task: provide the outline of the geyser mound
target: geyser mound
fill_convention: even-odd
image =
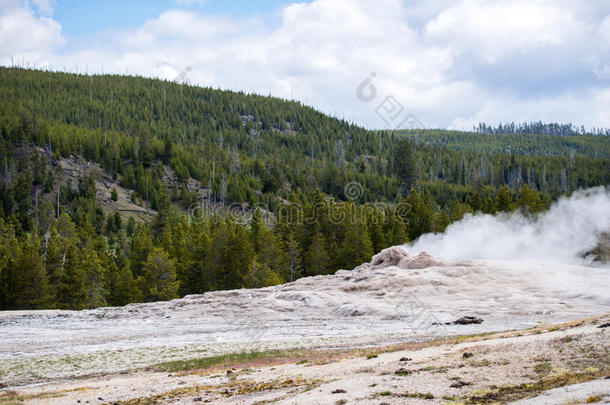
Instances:
[[[392,266],[395,266],[402,269],[421,269],[433,266],[440,266],[442,263],[426,252],[421,252],[415,256],[410,256],[407,249],[402,246],[395,246],[383,250],[372,258],[370,265],[374,268],[380,268]]]

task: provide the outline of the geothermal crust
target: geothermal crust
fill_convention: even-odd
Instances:
[[[477,261],[443,262],[424,252],[411,256],[405,247],[397,246],[383,250],[368,263],[351,270],[342,270],[333,275],[304,278],[288,284],[258,289],[209,292],[171,301],[83,311],[7,311],[0,314],[0,384],[15,385],[66,376],[133,369],[165,361],[209,356],[229,352],[295,347],[326,348],[376,345],[444,336],[523,328],[538,324],[563,321],[610,312],[610,298],[604,289],[609,285],[608,269],[529,261]],[[464,316],[483,318],[483,323],[468,325],[447,325]]]

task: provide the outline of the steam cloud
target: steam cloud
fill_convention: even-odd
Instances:
[[[532,259],[572,264],[583,264],[591,260],[582,256],[595,247],[600,233],[610,231],[610,188],[598,187],[587,190],[577,191],[572,196],[562,198],[552,205],[548,211],[535,218],[528,217],[519,212],[495,215],[483,214],[467,215],[460,221],[450,225],[443,234],[424,234],[407,248],[414,253],[426,251],[434,256],[448,260],[475,259],[505,260],[509,259],[522,260]]]

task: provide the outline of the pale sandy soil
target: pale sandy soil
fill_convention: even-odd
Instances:
[[[523,331],[442,341],[424,344],[412,344],[377,350],[377,357],[353,351],[334,358],[330,354],[320,355],[312,352],[297,359],[278,359],[276,363],[263,366],[258,362],[218,366],[206,369],[177,372],[140,371],[131,373],[106,375],[20,388],[11,393],[27,403],[38,404],[114,403],[165,404],[215,403],[240,404],[272,403],[283,404],[333,404],[338,403],[357,404],[438,404],[464,401],[469,399],[471,403],[504,403],[525,397],[533,403],[571,404],[584,403],[591,396],[597,397],[602,403],[610,401],[610,328],[598,327],[610,321],[609,315],[596,319]],[[552,387],[553,380],[558,385],[569,385],[538,395],[543,389]],[[548,382],[544,388],[535,386],[541,381]],[[465,352],[473,355],[465,358]]]

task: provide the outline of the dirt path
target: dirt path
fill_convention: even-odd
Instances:
[[[0,403],[65,404],[87,403],[92,404],[188,404],[197,403],[258,404],[267,403],[290,404],[412,404],[470,403],[505,403],[535,396],[542,392],[547,394],[537,397],[538,404],[586,403],[587,399],[610,403],[610,328],[601,326],[610,322],[610,314],[590,320],[513,332],[373,349],[338,352],[303,352],[298,355],[245,361],[189,370],[189,364],[171,364],[175,371],[141,371],[75,379],[28,387],[1,394]]]

